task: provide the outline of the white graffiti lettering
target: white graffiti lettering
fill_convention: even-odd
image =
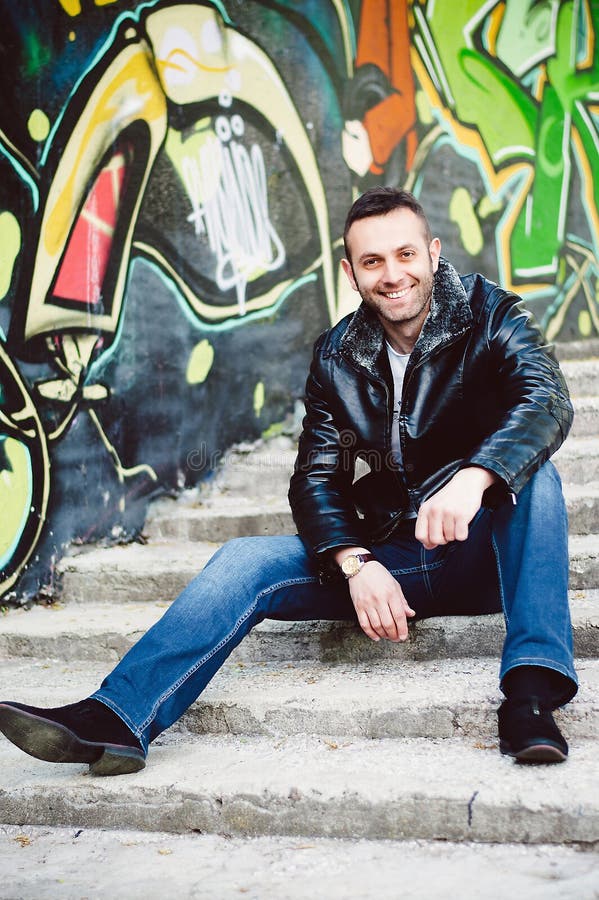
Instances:
[[[249,149],[235,138],[242,137],[245,129],[243,119],[237,114],[230,118],[220,115],[214,125],[215,134],[209,137],[195,156],[186,156],[183,160],[182,173],[186,189],[193,207],[187,219],[194,224],[196,235],[206,235],[211,249],[216,257],[216,284],[223,291],[235,288],[240,316],[246,312],[246,288],[249,280],[266,271],[272,271],[282,266],[286,259],[285,249],[270,219],[264,158],[260,146],[254,143]]]

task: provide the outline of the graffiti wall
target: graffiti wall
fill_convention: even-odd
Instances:
[[[599,97],[596,32],[599,27],[599,0],[463,0],[458,4],[427,0],[73,0],[1,0],[0,73],[4,87],[0,122],[0,602],[20,602],[52,590],[55,564],[71,543],[137,538],[151,497],[191,485],[208,473],[220,453],[234,441],[256,437],[282,421],[302,392],[313,341],[317,334],[353,307],[354,299],[339,274],[343,220],[353,197],[375,182],[404,186],[420,196],[447,255],[461,271],[479,270],[524,295],[552,341],[599,335],[598,209]]]

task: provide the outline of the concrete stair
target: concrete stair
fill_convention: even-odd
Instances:
[[[84,766],[59,767],[28,758],[0,738],[0,851],[4,858],[3,834],[13,841],[16,827],[42,847],[65,849],[68,829],[95,835],[99,845],[114,848],[132,840],[145,866],[156,867],[156,841],[173,842],[181,861],[194,851],[212,874],[212,887],[183,879],[181,896],[232,897],[246,884],[254,897],[398,897],[394,863],[398,853],[411,873],[432,862],[427,878],[413,874],[422,898],[447,897],[447,887],[469,872],[488,897],[503,897],[512,887],[534,897],[595,897],[599,889],[599,787],[597,759],[599,723],[599,358],[563,360],[577,413],[574,431],[554,458],[563,480],[570,521],[570,597],[581,689],[576,699],[557,715],[572,748],[566,765],[523,767],[498,754],[496,730],[497,666],[505,628],[501,616],[451,617],[417,623],[405,644],[372,643],[351,623],[262,623],[247,637],[185,716],[152,746],[146,770],[114,779],[90,779]],[[148,512],[144,544],[76,549],[61,561],[62,596],[53,606],[11,610],[0,618],[0,681],[3,695],[38,705],[61,705],[90,694],[104,674],[160,615],[224,540],[238,535],[294,533],[285,495],[295,453],[292,438],[233,447],[212,481],[175,499],[160,499]],[[237,885],[211,869],[229,846],[240,869]],[[311,878],[324,855],[338,874],[337,893]],[[284,890],[265,864],[265,856],[301,876],[288,878]]]

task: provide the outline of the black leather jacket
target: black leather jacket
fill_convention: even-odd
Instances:
[[[405,473],[398,472],[391,455],[393,387],[382,327],[377,317],[364,305],[317,338],[306,388],[306,413],[289,498],[296,526],[306,544],[319,554],[343,545],[367,546],[385,539],[406,515],[439,489],[461,468],[475,464],[495,472],[501,480],[485,493],[484,504],[495,505],[509,493],[517,494],[526,482],[563,442],[571,425],[573,412],[564,378],[556,360],[520,299],[477,274],[462,276],[442,257],[435,279],[430,313],[409,359],[404,379],[400,418],[400,437]],[[365,460],[371,471],[353,483],[357,457]]]

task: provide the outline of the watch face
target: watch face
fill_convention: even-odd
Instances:
[[[342,572],[347,576],[351,576],[357,574],[361,567],[360,561],[357,556],[351,555],[344,559],[341,565]]]

